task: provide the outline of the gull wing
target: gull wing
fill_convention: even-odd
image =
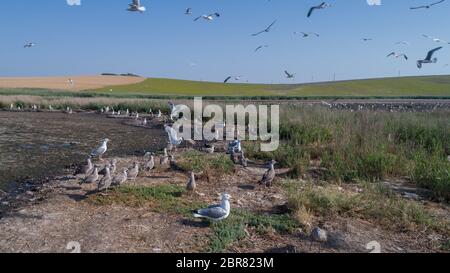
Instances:
[[[206,209],[201,209],[197,211],[197,214],[204,217],[212,219],[219,219],[225,216],[226,216],[227,213],[222,207],[218,206],[212,206]]]
[[[443,48],[441,47],[437,47],[439,48],[436,48],[432,50],[429,51],[427,55],[426,60],[431,60],[432,57],[435,52]]]
[[[224,83],[226,83],[233,77],[230,76],[228,77],[224,80]]]
[[[276,20],[274,21],[267,27],[265,31],[267,32],[270,31],[271,27],[278,21]]]
[[[445,1],[446,0],[443,0],[436,2],[429,5],[429,6],[433,6],[441,3]]]

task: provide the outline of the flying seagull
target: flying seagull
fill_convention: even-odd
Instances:
[[[185,15],[191,15],[192,13],[192,8],[187,8],[185,12]]]
[[[220,205],[216,205],[208,206],[210,207],[204,209],[200,209],[194,212],[193,216],[197,218],[204,218],[209,219],[215,221],[219,221],[225,219],[229,216],[230,212],[230,200],[231,196],[223,192],[222,197],[221,203]]]
[[[442,47],[438,47],[438,48],[433,49],[429,51],[425,59],[423,60],[418,60],[417,62],[417,66],[419,69],[422,68],[422,64],[431,63],[435,63],[437,62],[437,58],[434,58],[432,59],[434,53],[439,50],[443,48]]]
[[[142,13],[146,11],[146,9],[145,7],[141,5],[140,0],[133,0],[131,4],[129,4],[129,8],[127,10],[131,12],[138,12]]]
[[[433,6],[444,2],[446,0],[443,0],[436,2],[426,5],[418,6],[409,8],[412,9],[425,9],[423,8],[427,9],[431,8]]]
[[[312,32],[307,33],[303,32],[299,32],[301,33],[303,38],[306,38],[313,35],[317,37],[321,37],[320,36],[318,33]],[[296,32],[294,32],[294,35],[299,34]]]
[[[269,47],[267,46],[269,45],[260,45],[262,46],[258,46],[255,50],[255,52],[257,52],[262,49],[265,48]]]
[[[29,42],[25,44],[24,47],[25,48],[29,48],[33,47],[37,45],[38,44],[33,42]]]
[[[220,17],[220,14],[216,12],[217,13],[213,13],[208,15],[202,15],[195,18],[194,21],[196,21],[202,18],[208,21],[213,21],[215,17]]]
[[[326,3],[327,2],[322,2],[320,5],[311,7],[307,15],[308,19],[311,16],[314,11],[314,10],[319,9],[324,9],[332,6]]]
[[[288,71],[284,71],[287,76],[288,79],[293,79],[295,76],[295,72],[294,74],[290,74]]]
[[[274,21],[265,29],[261,31],[254,34],[252,34],[252,36],[256,36],[258,35],[266,32],[266,33],[270,32],[270,31],[272,27],[277,21],[276,19],[275,21]]]
[[[389,57],[393,57],[397,58],[402,57],[406,60],[408,60],[408,58],[406,54],[404,53],[391,52],[391,53],[386,56]]]
[[[366,41],[371,41],[374,39],[370,38],[362,38],[363,41],[368,42]]]
[[[176,130],[169,126],[165,125],[165,130],[168,135],[169,141],[169,143],[175,146],[177,146],[181,144],[183,140],[183,137],[179,137],[176,131]]]
[[[394,44],[396,45],[410,45],[410,43],[406,41],[400,41],[396,43]]]
[[[423,34],[422,36],[429,39],[433,40],[434,42],[441,43],[441,42],[444,43],[450,44],[450,43],[444,40],[437,38],[432,37],[428,35]]]
[[[243,76],[231,76],[227,77],[224,81],[224,83],[227,83],[229,80],[234,79],[235,81],[239,81]]]

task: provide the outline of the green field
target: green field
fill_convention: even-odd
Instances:
[[[383,78],[377,79],[359,80],[305,84],[284,84],[280,85],[260,84],[229,84],[180,80],[166,79],[150,78],[140,83],[130,85],[107,87],[92,91],[100,93],[127,95],[142,95],[159,96],[163,95],[178,96],[229,96],[252,97],[267,96],[284,97],[321,97],[325,96],[342,97],[450,97],[450,76],[424,76],[421,77]]]

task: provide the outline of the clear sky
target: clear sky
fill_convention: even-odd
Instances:
[[[439,63],[426,65],[420,71],[414,62],[425,57],[426,51],[440,45],[421,36],[426,34],[450,41],[450,0],[427,10],[409,10],[410,6],[433,2],[433,0],[382,0],[382,6],[368,6],[365,0],[329,0],[333,7],[315,12],[309,20],[306,15],[310,6],[320,4],[319,0],[141,0],[148,12],[142,14],[125,11],[130,0],[82,0],[82,6],[68,6],[65,0],[25,0],[20,1],[0,1],[0,76],[43,76],[99,74],[103,72],[136,73],[143,76],[216,81],[222,81],[227,75],[242,75],[248,77],[243,82],[288,83],[332,80],[335,72],[337,80],[363,78],[394,76],[441,74],[450,74],[450,54],[450,44],[436,54]],[[222,16],[211,23],[203,20],[193,22],[194,16],[218,11]],[[408,53],[410,60],[385,58],[387,54],[394,50]],[[303,39],[292,34],[296,31],[320,33],[320,38]],[[266,28],[274,19],[278,20],[270,32],[253,38],[251,34]],[[23,46],[27,41],[39,43],[36,47],[24,50]],[[285,79],[284,70],[297,74],[294,80]],[[409,41],[411,46],[395,46],[397,41]],[[270,46],[254,54],[255,47],[266,44]],[[192,7],[193,15],[188,16],[183,13],[187,7]],[[362,42],[362,37],[371,37],[374,41]]]

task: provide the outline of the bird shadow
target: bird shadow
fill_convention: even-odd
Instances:
[[[67,194],[68,197],[73,200],[77,202],[83,201],[84,200],[88,198],[87,193],[86,195],[78,194]]]
[[[167,176],[146,176],[146,178],[155,179],[168,179],[171,177]]]
[[[201,228],[205,228],[209,227],[209,222],[207,221],[196,221],[189,219],[182,219],[178,221],[183,225],[193,227]]]
[[[302,253],[302,251],[299,251],[296,246],[292,245],[287,245],[283,247],[280,247],[270,248],[264,251],[264,253],[272,254],[285,253],[283,254],[296,253]]]
[[[238,184],[238,188],[245,190],[254,190],[256,187],[254,185],[246,184],[240,184],[239,186]]]

